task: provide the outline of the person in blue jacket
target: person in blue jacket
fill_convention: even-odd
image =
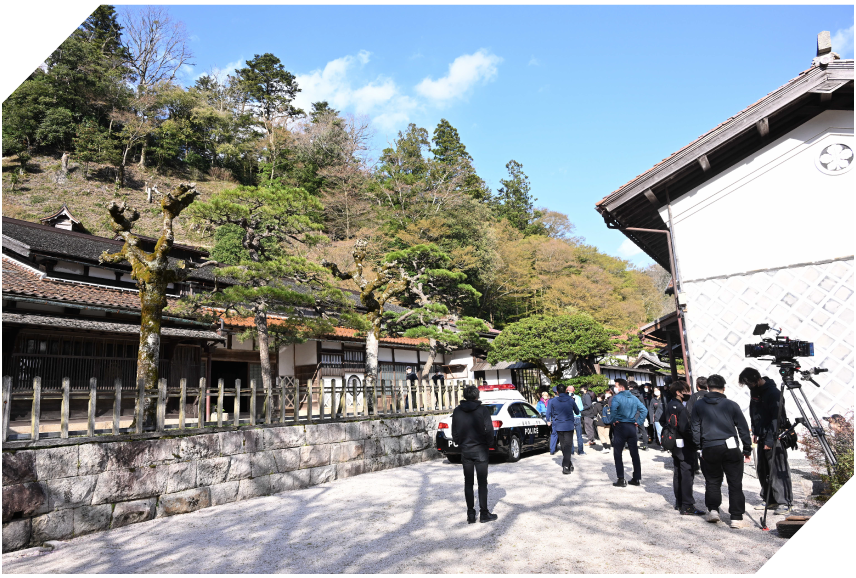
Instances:
[[[550,399],[549,393],[547,391],[543,391],[536,405],[536,409],[546,420],[547,409],[547,405]]]
[[[575,426],[575,416],[580,416],[580,411],[574,399],[568,395],[566,385],[557,385],[557,391],[559,395],[549,401],[547,411],[547,423],[553,427],[553,431],[557,432],[561,446],[563,457],[562,466],[564,474],[570,474],[573,470],[572,460],[573,448],[573,437]]]
[[[604,407],[603,418],[605,423],[614,425],[613,438],[614,447],[613,449],[617,480],[613,485],[617,487],[627,487],[622,457],[623,447],[628,444],[633,466],[633,475],[629,485],[639,486],[641,478],[641,467],[637,443],[638,430],[642,427],[649,411],[642,402],[627,390],[628,385],[626,380],[620,378],[615,380],[618,393],[613,397],[608,411]]]

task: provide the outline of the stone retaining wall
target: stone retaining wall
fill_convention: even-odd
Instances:
[[[260,427],[149,440],[92,442],[56,447],[3,451],[2,552],[6,552],[93,532],[236,501],[283,492],[370,472],[406,465],[440,457],[432,442],[440,416],[429,415],[321,424]]]

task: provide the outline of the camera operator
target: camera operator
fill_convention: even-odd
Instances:
[[[756,472],[761,486],[761,499],[767,500],[769,483],[769,502],[766,507],[778,513],[789,513],[793,499],[792,486],[786,448],[779,443],[774,456],[772,450],[774,441],[786,416],[783,404],[781,415],[777,415],[781,394],[772,378],[762,377],[756,369],[748,367],[739,374],[739,382],[749,387],[751,392],[750,413],[753,441],[757,446]],[[765,505],[763,501],[756,509],[763,510]]]

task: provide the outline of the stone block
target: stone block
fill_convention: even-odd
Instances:
[[[195,511],[199,509],[210,507],[211,503],[209,488],[205,487],[201,488],[196,488],[178,492],[161,495],[158,501],[156,517],[169,516],[187,513]]]
[[[106,470],[120,470],[132,468],[139,468],[176,462],[179,449],[179,439],[159,439],[157,440],[144,440],[113,443],[105,447],[108,453]]]
[[[108,449],[108,444],[93,443],[80,445],[78,451],[78,463],[79,461],[78,475],[96,475],[108,470],[110,453]]]
[[[156,498],[149,498],[142,500],[138,500],[116,503],[113,509],[111,527],[116,528],[153,519],[156,511]]]
[[[336,464],[336,479],[343,479],[364,473],[365,470],[364,461],[362,460],[343,463]]]
[[[64,540],[73,536],[73,510],[59,510],[36,517],[32,519],[32,527],[31,544],[39,545],[49,540]]]
[[[226,479],[228,481],[234,481],[249,478],[252,476],[251,457],[248,453],[230,456],[230,464]]]
[[[417,437],[416,433],[403,435],[399,439],[399,446],[400,452],[411,452],[417,449],[413,446],[418,445]]]
[[[36,467],[35,452],[31,450],[13,452],[3,452],[2,457],[2,486],[12,485],[36,481]]]
[[[197,487],[197,462],[191,461],[186,462],[182,462],[165,466],[166,470],[167,481],[166,492],[171,493],[179,492]]]
[[[396,467],[411,465],[414,461],[413,460],[413,453],[407,452],[409,453],[404,453],[398,454],[397,459]]]
[[[220,457],[196,461],[196,483],[198,487],[211,486],[225,482],[230,468],[230,457]]]
[[[104,504],[93,506],[83,506],[73,510],[73,525],[74,535],[76,536],[109,529],[111,521],[113,508],[111,504]]]
[[[380,438],[389,437],[396,437],[402,435],[402,418],[388,418],[380,421],[376,427],[377,434]]]
[[[248,453],[253,453],[257,451],[261,451],[264,447],[263,437],[263,430],[240,430],[242,431],[223,432],[219,433],[221,446],[221,453],[224,455],[232,455]]]
[[[252,477],[266,476],[277,472],[277,465],[273,453],[271,452],[262,451],[250,454],[251,462],[251,467]]]
[[[412,444],[412,451],[422,451],[427,448],[432,447],[433,443],[432,435],[424,430],[423,432],[415,433],[415,438]]]
[[[218,457],[221,455],[220,434],[210,433],[212,434],[204,434],[183,438],[179,440],[178,455],[184,460],[194,460]]]
[[[312,445],[310,446],[304,446],[300,448],[300,469],[310,468],[329,465],[330,463],[331,445]]]
[[[346,432],[347,432],[346,439],[352,441],[358,441],[366,439],[370,437],[371,429],[371,424],[367,421],[359,421],[357,422],[350,422],[345,424]]]
[[[209,489],[211,505],[214,506],[236,501],[240,481],[232,481],[210,486]]]
[[[430,447],[421,451],[422,461],[427,461],[442,458],[443,454],[432,447]]]
[[[380,441],[375,439],[365,439],[363,443],[364,458],[375,458],[383,455],[383,449]]]
[[[400,418],[400,422],[401,432],[403,435],[415,433],[420,430],[423,425],[422,418],[413,416],[415,417],[408,417]]]
[[[332,445],[331,454],[331,463],[336,463],[349,462],[355,460],[362,460],[364,454],[362,441],[347,441]]]
[[[5,553],[24,548],[29,544],[32,530],[32,520],[29,518],[10,521],[12,522],[2,524],[2,552]]]
[[[166,468],[141,468],[131,471],[109,471],[97,476],[96,487],[92,499],[92,505],[145,498],[165,493],[167,483]]]
[[[329,465],[327,466],[316,467],[309,469],[310,476],[309,485],[317,485],[335,480],[336,472],[336,467]]]
[[[46,481],[50,509],[55,510],[74,508],[90,504],[97,480],[98,475],[88,475]]]
[[[277,472],[282,473],[289,472],[298,469],[300,465],[300,454],[301,452],[299,448],[287,448],[285,449],[273,450],[269,452],[274,458],[276,466]]]
[[[390,456],[381,456],[376,458],[364,460],[364,471],[369,472],[380,471],[396,467],[397,463],[395,454]]]
[[[382,438],[378,441],[380,441],[381,454],[387,456],[396,454],[401,451],[401,443],[400,438],[394,437],[388,437],[386,438]]]
[[[2,487],[2,522],[8,522],[15,518],[28,518],[50,511],[47,489],[44,483],[37,482],[25,483]]]
[[[309,445],[317,445],[326,444],[344,441],[346,435],[345,424],[341,423],[327,423],[323,424],[317,424],[307,425],[305,429],[305,443]]]
[[[270,490],[271,495],[295,489],[295,478],[285,473],[276,473],[269,476]]]
[[[263,439],[264,447],[265,451],[278,449],[299,447],[305,442],[305,435],[304,426],[280,426],[282,427],[268,428],[263,430]]]
[[[276,481],[282,487],[290,486],[290,489],[296,489],[305,488],[310,485],[310,474],[311,470],[307,469],[301,469],[280,474]],[[274,481],[272,478],[271,482],[273,487]]]
[[[270,476],[262,476],[260,477],[240,480],[238,488],[237,501],[270,495],[271,491],[271,483]]]
[[[69,477],[78,475],[78,445],[55,448],[49,448],[34,450],[35,454],[35,462],[37,478],[39,481]]]

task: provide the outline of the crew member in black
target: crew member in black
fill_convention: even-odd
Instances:
[[[659,419],[659,423],[663,428],[661,432],[661,446],[671,452],[673,460],[673,489],[676,501],[675,508],[683,515],[702,515],[706,513],[696,508],[693,493],[693,466],[696,461],[696,451],[689,441],[692,437],[689,415],[682,401],[689,396],[691,392],[689,385],[683,381],[677,381],[670,386],[672,399],[668,403]]]
[[[641,450],[648,451],[648,437],[647,428],[644,424],[637,429],[637,442]],[[632,395],[637,398],[642,405],[647,409],[647,404],[644,396],[638,383],[632,380],[628,382],[628,386]],[[640,413],[637,411],[636,417],[638,421]]]
[[[596,416],[596,412],[593,406],[595,396],[590,392],[588,386],[581,386],[581,401],[582,403],[581,414],[583,425],[589,446],[594,446],[596,437],[595,430],[594,420]]]
[[[475,523],[476,519],[473,488],[474,472],[477,479],[480,511],[479,522],[487,522],[496,520],[498,516],[488,511],[488,452],[494,438],[491,410],[479,401],[479,389],[472,384],[465,388],[463,393],[464,399],[454,411],[452,417],[452,439],[461,449],[461,457],[464,473],[468,523]]]
[[[745,497],[742,490],[742,482],[744,462],[748,462],[751,454],[751,438],[746,420],[738,404],[724,396],[725,379],[715,374],[708,377],[709,393],[698,401],[694,407],[691,419],[692,434],[695,445],[702,449],[702,456],[706,463],[705,487],[705,504],[708,510],[705,520],[709,522],[720,521],[719,508],[722,502],[721,487],[724,476],[728,484],[730,524],[731,528],[744,528],[749,525],[743,518],[745,511]],[[739,447],[739,441],[743,444],[742,457]]]
[[[697,391],[691,394],[688,399],[684,399],[688,416],[691,416],[693,408],[698,399],[702,397],[708,393],[707,377],[697,377],[696,384]],[[706,466],[703,458],[694,460],[693,473],[698,474],[700,470],[702,475],[706,475]],[[691,436],[685,442],[689,444],[691,453],[698,457],[697,453],[700,448],[695,447]]]
[[[412,395],[415,407],[416,405],[416,384],[418,377],[409,365],[406,369],[405,380],[406,378],[406,388],[404,397],[405,399],[405,410],[409,409],[409,402]]]
[[[789,513],[793,500],[792,485],[787,454],[787,450],[778,443],[774,458],[772,450],[773,443],[780,430],[780,425],[787,415],[783,404],[781,415],[777,416],[781,393],[773,380],[763,376],[755,369],[747,367],[739,375],[740,382],[750,388],[751,398],[749,411],[752,429],[753,440],[757,445],[756,471],[761,487],[761,500],[767,500],[770,471],[774,470],[767,508],[780,513]],[[764,501],[756,509],[765,509]]]

